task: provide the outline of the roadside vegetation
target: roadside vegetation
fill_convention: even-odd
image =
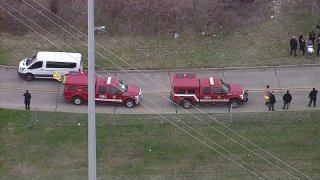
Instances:
[[[309,32],[314,29],[316,25],[320,20],[318,16],[320,9],[319,1],[314,0],[306,1],[299,0],[293,1],[259,1],[245,2],[244,5],[239,4],[240,10],[231,5],[223,4],[224,9],[229,9],[235,11],[234,14],[229,14],[230,21],[223,21],[224,24],[213,24],[205,29],[188,31],[186,26],[177,29],[181,37],[174,39],[172,32],[163,31],[159,32],[155,31],[136,33],[141,31],[134,31],[135,27],[131,27],[132,31],[128,32],[119,30],[115,31],[111,31],[109,26],[107,26],[107,33],[96,34],[96,41],[103,46],[117,55],[121,60],[110,54],[103,48],[96,46],[96,58],[97,70],[105,69],[109,70],[130,69],[136,68],[141,69],[196,68],[208,68],[240,66],[262,66],[309,64],[319,64],[319,58],[308,58],[300,55],[295,58],[289,55],[289,41],[293,34],[297,36],[301,33],[307,38]],[[84,56],[85,64],[87,55],[86,37],[72,29],[65,27],[85,44],[83,44],[62,30],[54,28],[53,24],[49,22],[50,26],[49,30],[61,40],[56,39],[47,33],[43,33],[39,27],[35,28],[38,30],[60,48],[56,47],[35,33],[20,24],[21,33],[17,35],[4,30],[0,38],[1,45],[5,47],[9,52],[7,52],[9,60],[0,59],[1,64],[16,66],[21,59],[30,56],[36,52],[45,50],[68,51],[76,51],[81,52]],[[245,8],[250,9],[255,7],[260,7],[255,14],[246,13]],[[40,24],[49,21],[40,18]],[[15,22],[13,18],[7,15],[8,20]],[[132,67],[122,61],[123,59],[134,67]],[[105,21],[100,19],[102,26]],[[81,30],[78,24],[74,25]],[[237,14],[245,13],[238,17]],[[99,9],[96,13],[101,13]],[[235,21],[232,17],[237,17]],[[201,35],[202,31],[206,34]],[[35,16],[35,11],[33,15],[29,17]],[[209,19],[214,22],[215,19]],[[140,28],[144,29],[145,25]],[[100,56],[101,53],[104,57]]]
[[[256,177],[172,125],[157,115],[115,115],[97,114],[97,175],[99,179],[121,178],[140,179],[175,179],[179,178],[198,179],[251,179]],[[87,135],[86,114],[79,114],[48,112],[37,112],[37,123],[30,126],[30,122],[33,116],[31,111],[10,110],[0,109],[0,138],[2,146],[0,146],[0,179],[87,179]],[[308,111],[304,112],[285,112],[242,114],[233,114],[234,119],[232,123],[228,124],[229,114],[211,114],[219,121],[267,151],[313,179],[319,179],[320,157],[318,151],[320,147],[319,141],[320,117],[319,111]],[[274,166],[279,166],[293,175],[303,179],[304,177],[250,144],[229,131],[217,123],[203,115],[196,115],[212,126],[210,127],[189,116],[181,115],[176,116],[188,124],[188,126],[178,121],[172,121],[210,146],[238,162],[243,163],[191,130],[189,126],[204,134],[213,141],[220,145],[258,170],[274,179],[290,179],[291,177]],[[212,127],[217,129],[272,162],[275,165],[270,164],[233,142],[216,131]],[[169,120],[173,120],[172,115],[164,115]],[[248,169],[252,169],[244,164]]]

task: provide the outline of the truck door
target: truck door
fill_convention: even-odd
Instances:
[[[222,87],[214,87],[213,89],[213,93],[212,97],[214,100],[214,102],[228,102],[229,100],[227,98],[226,93]]]
[[[202,87],[200,91],[201,91],[200,94],[200,102],[210,103],[213,102],[211,88],[210,86],[206,87]]]
[[[121,103],[122,101],[122,94],[118,88],[111,85],[109,86],[109,90],[107,94],[108,101],[113,102]]]
[[[108,101],[106,93],[107,91],[107,86],[103,85],[99,86],[98,85],[95,95],[95,100],[98,102],[106,102]]]

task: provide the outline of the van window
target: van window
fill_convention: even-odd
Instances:
[[[70,62],[59,62],[47,61],[46,66],[46,68],[74,68],[76,67],[76,63]]]
[[[99,86],[98,91],[98,93],[106,93],[106,86]]]
[[[88,92],[88,87],[86,85],[84,88],[83,86],[83,91],[86,92]]]
[[[33,62],[36,60],[36,55],[34,55],[30,57],[26,60],[26,65],[28,66]]]
[[[203,94],[211,94],[211,88],[209,87],[204,87],[203,90]]]
[[[28,68],[30,69],[35,69],[42,68],[43,62],[44,61],[39,61],[37,62],[36,62],[32,65]]]

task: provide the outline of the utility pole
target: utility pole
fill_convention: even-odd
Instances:
[[[88,179],[91,180],[96,180],[96,131],[95,108],[95,86],[94,88],[95,82],[95,59],[94,36],[94,0],[88,0]]]

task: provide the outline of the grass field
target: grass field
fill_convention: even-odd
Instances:
[[[179,68],[203,68],[218,67],[276,65],[312,63],[319,64],[319,58],[307,58],[300,55],[296,58],[289,55],[289,41],[293,34],[297,36],[301,33],[307,38],[310,31],[314,29],[318,21],[319,8],[313,8],[311,2],[299,1],[292,2],[290,3],[281,3],[275,12],[274,17],[253,25],[249,25],[237,30],[219,33],[215,36],[211,35],[194,35],[192,36],[181,34],[181,37],[177,39],[167,36],[131,37],[111,37],[107,35],[96,35],[96,41],[115,54],[123,60],[121,60],[115,57],[102,48],[97,45],[96,48],[97,53],[96,58],[97,70],[105,69],[109,70],[130,69],[134,67],[138,69],[156,69]],[[62,31],[58,33],[53,33],[60,38],[60,41],[45,33],[45,36],[60,48],[56,47],[46,40],[34,33],[30,33],[23,36],[13,36],[6,34],[0,35],[0,56],[5,58],[0,58],[0,64],[12,65],[16,66],[21,59],[30,56],[40,50],[75,51],[81,52],[84,56],[85,64],[87,55],[86,38],[80,35],[75,35],[83,41],[83,43],[75,39],[67,33]],[[121,61],[125,61],[133,66],[133,67]]]
[[[154,115],[107,115],[98,114],[97,119],[97,179],[250,179],[258,179],[258,178],[216,152],[214,149],[219,151],[236,162],[241,164],[257,175],[264,178],[270,177],[274,179],[293,179],[292,175],[304,179],[306,178],[229,131],[224,127],[212,120],[200,115],[198,116],[211,125],[209,126],[199,122],[187,116],[177,116],[187,124],[176,121],[172,121],[178,126],[189,132],[212,148],[208,147],[158,116]],[[76,114],[45,112],[38,112],[38,124],[28,129],[27,127],[32,117],[32,112],[25,111],[0,109],[0,138],[1,142],[0,151],[0,179],[87,179],[87,139],[86,114]],[[253,114],[235,114],[233,124],[227,124],[228,115],[222,114],[213,115],[220,122],[251,141],[304,174],[314,179],[320,179],[320,159],[319,150],[320,112],[316,111],[308,112],[284,112]],[[250,149],[271,162],[270,164],[219,133],[216,129]],[[217,146],[213,142],[221,146],[239,158],[241,158],[244,162],[229,154]],[[211,142],[190,129],[190,127],[202,133],[211,140]],[[291,176],[275,167],[275,165],[287,171]],[[80,125],[70,125],[70,119],[76,124],[80,121]],[[167,115],[168,120],[174,120],[171,116]],[[250,166],[243,163],[247,162]]]

